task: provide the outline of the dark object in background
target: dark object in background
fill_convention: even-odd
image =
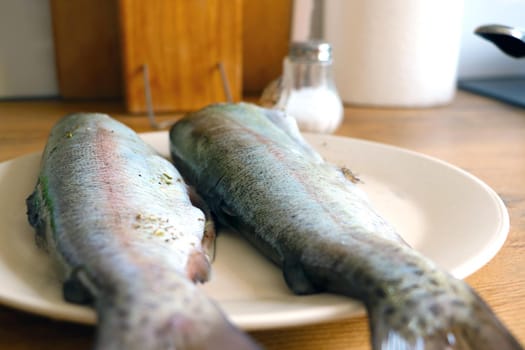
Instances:
[[[525,76],[510,76],[508,77],[484,78],[463,80],[459,81],[459,87],[465,90],[486,96],[491,97],[504,102],[525,108]],[[520,58],[525,57],[525,32],[517,28],[501,25],[494,24],[492,25],[486,25],[478,27],[475,31],[476,34],[493,43],[502,51],[506,54],[515,58]]]
[[[525,108],[525,77],[510,76],[506,77],[485,78],[462,80],[458,83],[460,88],[475,93],[502,101],[520,107]]]
[[[518,29],[518,28],[501,25],[486,25],[478,27],[474,33],[492,42],[502,51],[508,55],[517,58],[525,57],[525,35],[522,30]]]

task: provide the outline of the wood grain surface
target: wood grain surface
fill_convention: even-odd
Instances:
[[[163,2],[159,1],[142,8],[147,2],[137,2],[125,0],[50,0],[53,23],[56,61],[60,93],[63,98],[75,99],[123,97],[125,89],[132,110],[144,110],[144,93],[140,65],[146,62],[152,65],[153,75],[159,72],[160,76],[153,76],[154,100],[158,110],[167,109],[170,104],[179,105],[178,91],[159,95],[158,84],[172,88],[189,83],[185,79],[197,73],[202,74],[203,64],[207,57],[224,59],[228,66],[228,77],[231,82],[235,98],[239,99],[239,90],[242,86],[244,93],[260,93],[267,84],[281,75],[283,60],[288,51],[292,10],[292,0],[226,1],[207,1],[203,12],[198,1]],[[218,88],[218,97],[223,100],[224,96],[216,71],[212,70],[212,81],[200,82],[199,92]],[[210,44],[211,34],[220,36],[215,44]],[[121,57],[121,40],[125,46],[125,58]],[[122,76],[123,64],[126,68],[125,82]],[[182,57],[176,54],[175,47],[180,48]],[[151,22],[150,26],[146,32],[144,25]],[[212,12],[218,4],[220,12]],[[191,48],[190,43],[195,43],[195,52]],[[220,52],[212,51],[216,45]],[[119,34],[119,24],[124,31]],[[168,80],[176,80],[174,86]],[[195,63],[199,64],[194,68],[189,68]],[[169,11],[178,11],[175,16]],[[195,82],[190,82],[190,90]]]
[[[267,0],[249,1],[245,0],[243,4],[243,82],[243,90],[245,94],[259,94],[270,82],[282,75],[283,58],[287,55],[289,46],[292,11],[292,0]]]
[[[60,95],[64,98],[78,99],[97,98],[113,98],[121,96],[121,60],[118,33],[118,22],[116,0],[51,0],[50,5],[52,17],[56,63]]]
[[[428,109],[376,109],[360,107],[346,107],[344,123],[335,134],[376,141],[403,147],[439,158],[456,165],[482,179],[500,195],[509,210],[511,222],[509,237],[501,250],[492,261],[471,276],[466,279],[482,296],[523,344],[525,344],[525,201],[525,110],[516,108],[461,91],[451,105]],[[124,113],[122,105],[107,102],[97,103],[68,103],[53,101],[32,102],[0,102],[0,162],[9,159],[42,149],[52,125],[64,114],[76,111],[98,111],[108,113],[140,132],[151,130],[145,117],[139,115],[131,116]],[[6,306],[0,306],[0,349],[24,350],[29,349],[55,350],[68,349],[90,349],[94,332],[93,327],[52,320],[20,311]],[[282,350],[311,350],[370,349],[366,316],[346,320],[284,329],[257,331],[249,333],[267,349]],[[168,114],[159,119],[164,120],[175,119],[178,115]]]
[[[223,64],[234,101],[241,99],[242,85],[242,0],[205,0],[183,1],[159,0],[148,2],[140,0],[119,0],[119,9],[123,76],[126,106],[130,112],[142,112],[146,110],[145,88],[143,72],[143,65],[148,64],[153,107],[157,111],[186,111],[201,108],[207,104],[227,101],[218,66],[219,61]]]

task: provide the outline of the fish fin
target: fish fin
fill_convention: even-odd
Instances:
[[[222,326],[217,328],[212,331],[211,335],[207,339],[205,347],[201,348],[204,350],[225,349],[248,350],[261,350],[258,344],[257,344],[250,338],[244,333],[240,331],[227,322],[224,322]]]
[[[187,185],[187,188],[190,200],[193,205],[201,210],[204,214],[205,219],[205,223],[203,237],[201,243],[205,253],[210,261],[213,262],[215,259],[215,253],[216,247],[215,243],[216,239],[216,234],[215,223],[211,211],[209,207],[199,194],[197,193],[193,187]]]
[[[275,106],[279,101],[281,94],[283,86],[282,81],[282,77],[278,77],[267,85],[263,91],[259,100],[259,104],[264,107],[270,108]]]
[[[428,322],[425,327],[419,323],[418,317],[408,317],[402,320],[391,317],[391,311],[387,311],[388,306],[383,305],[369,310],[369,318],[373,349],[378,350],[396,349],[403,350],[439,350],[443,349],[458,350],[489,350],[493,349],[504,350],[524,350],[521,346],[490,309],[478,296],[473,293],[474,297],[473,314],[466,313],[463,317],[457,315],[451,316],[439,326],[429,327]],[[440,316],[433,316],[434,321]]]
[[[36,197],[37,195],[35,190],[26,200],[27,212],[28,220],[31,226],[36,228],[39,224],[41,220],[40,219],[38,201]]]
[[[205,253],[207,257],[210,262],[214,262],[216,255],[216,233],[215,224],[211,217],[206,217],[205,225],[202,242],[202,246]]]
[[[63,295],[64,299],[69,302],[77,304],[86,305],[90,304],[94,301],[94,297],[92,291],[86,285],[91,283],[87,282],[87,277],[82,267],[78,267],[73,270],[68,278],[64,282],[62,287]]]
[[[41,215],[42,208],[41,203],[39,192],[39,184],[33,193],[26,199],[27,215],[29,224],[35,229],[35,242],[38,247],[46,251],[47,251],[46,226],[46,224]]]
[[[340,169],[341,173],[343,174],[344,178],[354,184],[361,183],[363,182],[354,172],[345,166],[342,166]]]
[[[184,276],[174,273],[169,276],[175,284],[176,289],[148,288],[137,290],[128,286],[121,290],[117,289],[108,290],[97,299],[94,306],[97,312],[97,329],[94,350],[153,349],[211,350],[215,349],[258,350],[259,346],[244,333],[231,324],[214,302],[209,299],[207,295]]]
[[[228,217],[234,217],[238,216],[223,202],[225,201],[221,201],[220,209],[221,213],[225,214]]]
[[[190,253],[186,267],[186,273],[189,279],[195,282],[200,282],[202,283],[208,281],[210,274],[211,265],[205,253],[194,249],[192,253]]]
[[[284,111],[282,110],[261,108],[265,116],[275,125],[289,136],[301,149],[304,153],[311,157],[314,162],[319,163],[323,163],[324,161],[321,155],[315,150],[306,142],[301,134],[295,119]]]
[[[175,315],[163,325],[161,329],[153,335],[149,334],[138,339],[121,339],[122,330],[121,325],[107,326],[108,322],[104,322],[104,326],[99,326],[96,340],[94,350],[148,349],[170,349],[203,350],[231,349],[240,350],[261,350],[260,346],[253,341],[249,336],[233,326],[225,320],[222,324],[214,326],[206,337],[197,337],[193,334],[194,326],[188,320],[181,316]],[[144,326],[142,329],[135,331],[139,334],[144,331]]]
[[[302,266],[298,260],[292,258],[288,258],[284,260],[282,271],[283,271],[284,278],[289,288],[296,294],[302,295],[315,293],[319,291],[312,283],[306,274]]]

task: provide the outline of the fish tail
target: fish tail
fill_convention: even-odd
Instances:
[[[123,349],[132,350],[165,350],[169,349],[178,350],[214,350],[225,349],[256,350],[260,348],[250,337],[232,325],[212,303],[213,310],[209,311],[210,305],[203,305],[203,310],[194,310],[197,312],[189,313],[183,308],[187,305],[181,304],[181,308],[171,311],[150,309],[147,302],[143,305],[142,300],[135,300],[131,307],[122,308],[115,298],[100,297],[97,302],[98,327],[94,346],[94,350],[119,350]],[[209,318],[209,312],[213,312],[215,317]]]
[[[373,349],[378,350],[436,350],[440,349],[469,350],[488,350],[492,349],[505,350],[523,350],[523,348],[480,297],[469,288],[470,292],[469,300],[461,300],[456,297],[451,298],[443,297],[431,302],[407,299],[404,303],[399,303],[399,300],[386,300],[381,303],[367,306],[369,317]]]

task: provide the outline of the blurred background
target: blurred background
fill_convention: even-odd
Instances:
[[[196,1],[78,0],[0,0],[0,99],[15,99],[59,97],[67,99],[123,99],[129,112],[144,112],[144,63],[149,65],[149,79],[157,110],[193,109],[212,101],[225,99],[221,75],[225,72],[234,100],[246,95],[258,95],[268,83],[281,74],[283,58],[286,54],[291,37],[293,0],[200,0]],[[525,63],[503,54],[490,43],[473,34],[474,29],[482,24],[496,23],[520,27],[525,25],[525,0],[465,0],[462,21],[461,44],[458,65],[458,79],[471,78],[521,75],[525,74]],[[313,19],[313,26],[323,27],[322,18]],[[167,86],[178,88],[177,94],[164,92]],[[223,63],[223,71],[215,70],[218,61]],[[322,0],[316,0],[317,6],[322,6]]]

